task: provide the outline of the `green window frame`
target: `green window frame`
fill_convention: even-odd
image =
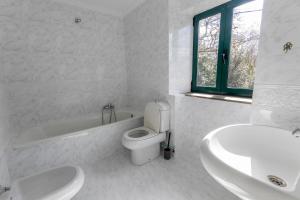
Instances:
[[[226,95],[246,97],[252,98],[253,90],[249,89],[245,89],[233,88],[227,87],[228,83],[229,56],[230,54],[231,39],[232,25],[234,8],[246,3],[253,1],[254,0],[233,0],[209,10],[199,14],[194,17],[193,22],[194,27],[193,50],[193,63],[192,80],[192,84],[191,91],[197,93],[205,93],[222,95]],[[221,14],[220,25],[219,42],[217,60],[216,87],[201,87],[197,85],[198,71],[198,59],[199,51],[198,53],[199,29],[199,21],[218,14]]]

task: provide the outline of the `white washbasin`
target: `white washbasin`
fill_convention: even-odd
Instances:
[[[300,200],[300,186],[299,182],[300,160],[300,138],[297,138],[291,134],[291,131],[265,126],[245,125],[232,125],[217,129],[208,134],[203,140],[201,144],[201,159],[205,168],[213,178],[227,189],[242,199],[247,200]],[[277,181],[278,185],[270,181],[271,176],[275,176],[273,180]]]

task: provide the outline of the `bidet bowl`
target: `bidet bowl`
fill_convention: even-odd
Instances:
[[[70,200],[79,192],[82,187],[84,183],[84,174],[83,170],[79,167],[67,166],[53,169],[21,179],[16,182],[16,186],[18,189],[22,200]]]
[[[201,159],[205,168],[212,177],[219,183],[227,189],[242,199],[247,200],[300,200],[300,187],[299,183],[300,169],[300,139],[292,135],[290,131],[272,127],[252,125],[230,125],[213,131],[204,138],[201,144]]]

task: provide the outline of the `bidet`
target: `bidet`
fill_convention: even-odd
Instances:
[[[79,167],[73,166],[65,166],[49,170],[27,177],[16,180],[12,185],[12,190],[11,194],[5,193],[11,189],[8,187],[1,187],[0,189],[2,192],[3,196],[0,197],[1,200],[3,199],[7,200],[8,198],[12,199],[33,200],[70,200],[79,192],[82,187],[84,183],[84,174],[83,170]]]

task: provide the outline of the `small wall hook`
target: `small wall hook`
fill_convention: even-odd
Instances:
[[[289,42],[285,43],[283,47],[283,51],[286,53],[291,50],[293,46],[292,42]]]
[[[75,17],[75,21],[74,19],[75,23],[80,23],[82,21],[81,18],[77,17]]]

